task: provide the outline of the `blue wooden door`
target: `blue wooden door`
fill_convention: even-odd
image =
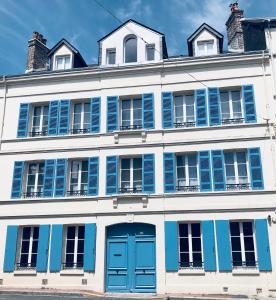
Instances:
[[[111,225],[107,230],[107,237],[106,252],[107,256],[106,263],[106,290],[110,292],[155,292],[156,288],[156,283],[155,234],[155,228],[153,225],[137,223],[129,224],[123,224]]]

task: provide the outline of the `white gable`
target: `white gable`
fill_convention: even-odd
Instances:
[[[52,57],[52,68],[53,70],[57,69],[56,62],[58,57],[62,57],[69,56],[70,58],[70,68],[72,68],[73,62],[73,53],[71,49],[69,49],[65,44],[63,45],[55,51]]]
[[[126,38],[131,35],[135,35],[137,38],[137,63],[143,63],[147,61],[146,52],[146,44],[153,44],[155,47],[155,58],[152,62],[161,60],[163,56],[162,49],[162,35],[134,22],[130,21],[129,22],[108,36],[100,42],[100,49],[101,65],[107,65],[107,53],[108,49],[116,49],[116,56],[115,65],[119,65],[124,64],[124,42]],[[140,38],[142,36],[143,40]]]
[[[202,56],[202,54],[199,50],[199,46],[201,43],[201,45],[205,42],[213,42],[213,52],[209,54],[212,55],[214,55],[219,53],[219,39],[213,34],[209,31],[205,29],[203,29],[197,36],[193,41],[193,50],[194,56]]]

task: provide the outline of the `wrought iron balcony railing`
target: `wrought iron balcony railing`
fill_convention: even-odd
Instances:
[[[188,186],[178,185],[176,188],[177,191],[190,192],[196,192],[200,190],[200,186],[198,185]]]
[[[250,183],[242,183],[240,184],[226,184],[226,190],[249,190],[251,186],[250,187]]]
[[[203,261],[187,262],[182,261],[182,263],[180,260],[179,264],[179,268],[182,269],[204,269],[204,263]]]
[[[131,188],[122,187],[120,188],[119,189],[119,194],[131,194],[142,193],[142,189],[141,187],[137,187]]]
[[[82,129],[72,129],[70,130],[71,134],[78,134],[89,133],[90,131],[90,129],[88,128],[84,128]]]
[[[48,135],[48,131],[46,130],[42,131],[33,131],[29,132],[29,136],[33,137],[40,136],[47,136]]]
[[[88,193],[87,190],[68,190],[66,193],[67,196],[87,196]]]
[[[16,263],[16,270],[35,270],[36,268],[36,263],[25,263],[19,262],[21,263]]]
[[[124,126],[120,126],[120,130],[122,131],[133,130],[141,129],[143,128],[142,125],[128,125]]]
[[[22,194],[23,198],[39,198],[43,197],[43,192],[26,192]]]
[[[258,261],[232,261],[232,265],[234,269],[241,269],[239,268],[246,269],[257,269],[258,267]]]
[[[222,119],[222,124],[239,124],[244,123],[244,118],[231,118],[227,119]]]
[[[83,262],[74,263],[72,262],[65,262],[63,263],[62,264],[62,268],[63,270],[70,269],[83,269]]]
[[[179,128],[190,127],[195,127],[196,123],[194,122],[175,122],[174,125],[175,128]]]

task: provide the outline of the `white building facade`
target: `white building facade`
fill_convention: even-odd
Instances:
[[[36,287],[87,289],[99,292],[154,293],[236,294],[276,296],[276,202],[275,117],[274,82],[270,54],[266,51],[222,53],[221,40],[222,36],[206,24],[188,39],[191,56],[168,58],[164,35],[134,21],[128,21],[100,41],[100,66],[85,66],[78,51],[63,39],[50,52],[52,70],[5,77],[0,84],[1,149],[0,154],[1,177],[0,280],[3,287]],[[145,37],[145,43],[139,37]]]

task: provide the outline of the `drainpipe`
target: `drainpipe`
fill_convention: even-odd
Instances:
[[[276,171],[275,152],[275,143],[273,137],[274,139],[274,124],[273,119],[271,123],[270,109],[271,107],[269,101],[269,96],[267,90],[266,68],[265,67],[265,53],[266,52],[262,51],[262,65],[263,81],[265,94],[266,114],[266,118],[263,119],[267,122],[267,131],[269,135],[270,141],[270,148],[272,156],[273,177],[274,185],[275,187],[276,185]]]
[[[274,92],[273,97],[275,101],[276,99],[276,77],[275,73],[274,58],[272,50],[272,41],[271,34],[270,19],[265,19],[266,22],[267,20],[268,25],[267,38],[268,42],[268,46],[269,54],[271,61],[271,74],[273,82]]]
[[[2,148],[2,141],[3,135],[4,123],[6,107],[7,90],[7,87],[6,76],[3,76],[2,79],[2,81],[4,85],[4,101],[3,110],[1,126],[0,139],[0,151]]]

